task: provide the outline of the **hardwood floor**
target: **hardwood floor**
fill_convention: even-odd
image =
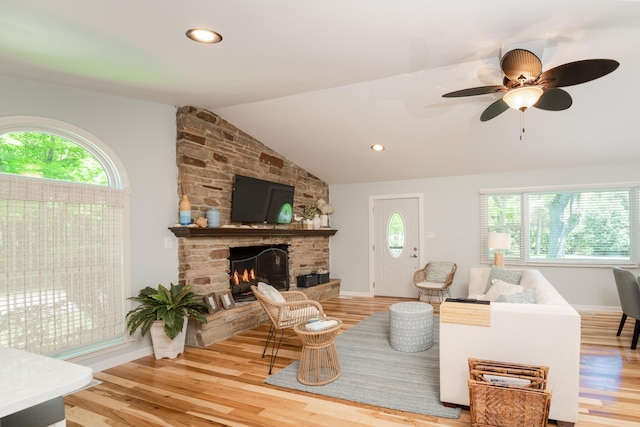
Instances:
[[[268,327],[264,325],[203,349],[188,347],[184,354],[173,360],[157,360],[152,355],[94,374],[101,384],[65,397],[67,427],[84,426],[297,426],[470,426],[469,409],[463,409],[460,419],[444,419],[390,410],[293,391],[286,391],[262,384],[268,372],[268,358],[260,358]],[[640,350],[630,350],[633,319],[628,320],[621,337],[615,336],[621,315],[613,313],[582,313],[582,328],[579,427],[627,427],[640,425]],[[355,298],[336,298],[322,303],[328,315],[342,318],[344,331],[375,311],[386,311],[389,305],[400,300],[396,298]],[[288,365],[300,357],[300,343],[293,337],[280,350],[274,372]]]

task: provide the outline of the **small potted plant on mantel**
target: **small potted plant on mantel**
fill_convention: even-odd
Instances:
[[[143,337],[148,332],[150,333],[156,359],[166,357],[171,359],[176,357],[184,351],[187,323],[190,318],[206,323],[206,317],[207,307],[202,297],[192,292],[188,286],[170,284],[169,289],[160,284],[157,289],[146,287],[139,292],[138,296],[128,298],[141,304],[126,314],[128,331],[132,336],[139,327]]]
[[[303,225],[303,229],[313,229],[313,219],[314,217],[318,212],[316,207],[312,205],[305,205],[303,208],[303,218],[304,216]]]

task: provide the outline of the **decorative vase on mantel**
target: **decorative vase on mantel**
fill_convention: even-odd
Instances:
[[[320,229],[321,227],[321,220],[319,214],[316,213],[313,218],[313,229],[316,230]]]
[[[321,214],[320,216],[321,224],[321,228],[329,228],[328,219],[328,214]]]
[[[303,229],[310,230],[314,229],[313,228],[313,220],[311,219],[306,219],[306,217],[303,221]]]

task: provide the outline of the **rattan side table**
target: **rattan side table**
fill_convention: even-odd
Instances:
[[[299,323],[293,327],[294,332],[298,335],[303,344],[297,379],[301,383],[307,385],[325,385],[335,380],[340,376],[341,372],[338,356],[335,344],[335,338],[342,325],[342,320],[331,317],[327,317],[322,320],[336,320],[338,324],[322,331],[310,331],[306,329],[306,323]]]

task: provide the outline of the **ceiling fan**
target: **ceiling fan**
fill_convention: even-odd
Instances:
[[[503,92],[503,96],[485,109],[480,118],[483,122],[492,119],[510,108],[523,111],[532,106],[543,110],[554,111],[559,111],[567,109],[572,105],[572,99],[568,92],[559,88],[588,82],[609,74],[618,68],[619,62],[609,59],[590,59],[567,63],[542,72],[542,61],[533,53],[524,49],[515,49],[509,51],[502,57],[501,68],[504,75],[503,85],[485,86],[465,89],[447,93],[441,96],[447,98],[471,96]]]

